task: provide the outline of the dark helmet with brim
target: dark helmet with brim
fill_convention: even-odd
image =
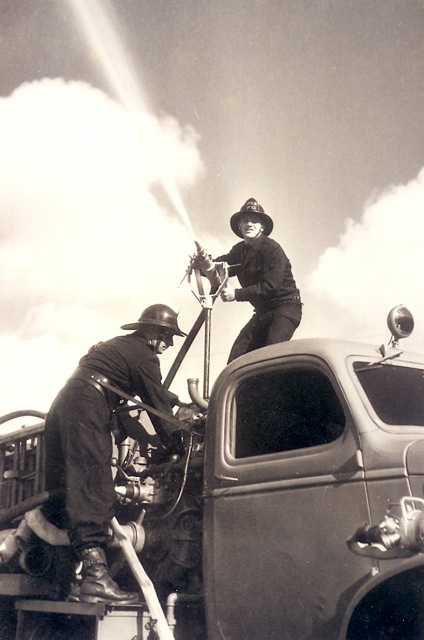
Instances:
[[[173,309],[166,305],[162,304],[155,304],[148,307],[142,312],[140,317],[137,322],[126,324],[121,327],[121,329],[128,330],[137,330],[142,328],[143,326],[148,325],[166,328],[171,331],[176,335],[183,337],[188,335],[181,331],[178,325],[177,318],[178,314]]]
[[[242,237],[242,235],[239,226],[241,219],[247,215],[245,214],[254,213],[260,221],[264,228],[263,233],[267,236],[273,231],[273,219],[265,213],[263,207],[253,198],[249,198],[244,204],[239,211],[233,214],[230,220],[230,227],[237,236]]]

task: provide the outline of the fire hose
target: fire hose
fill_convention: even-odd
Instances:
[[[111,528],[115,538],[122,550],[130,568],[141,589],[153,623],[156,629],[159,640],[173,640],[173,635],[170,629],[156,593],[155,587],[145,571],[137,555],[127,531],[128,525],[121,526],[115,516],[111,521]],[[31,530],[39,537],[52,546],[69,546],[69,538],[67,532],[58,528],[44,518],[39,506],[37,508],[27,512],[16,530],[11,530],[0,545],[0,562],[7,563],[11,558],[28,539]],[[39,500],[45,501],[49,496],[48,492],[39,495]]]
[[[142,591],[152,619],[155,623],[155,629],[160,640],[174,640],[173,635],[169,627],[164,613],[161,606],[153,584],[144,569],[126,533],[114,516],[111,522],[111,526],[114,533],[119,542],[128,564]]]

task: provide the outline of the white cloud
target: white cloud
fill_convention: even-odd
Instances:
[[[422,294],[422,275],[424,271],[424,253],[422,249],[422,240],[424,236],[424,169],[416,178],[407,184],[392,187],[366,204],[361,220],[356,223],[348,219],[345,231],[336,247],[329,248],[322,256],[316,269],[309,279],[306,295],[309,299],[309,330],[331,336],[358,339],[367,339],[374,336],[387,336],[388,332],[385,322],[389,310],[397,304],[405,304],[413,313],[416,323],[416,333],[402,346],[424,351],[424,300]]]
[[[121,324],[135,320],[143,307],[159,301],[178,306],[184,294],[177,287],[184,274],[193,247],[187,224],[166,199],[161,197],[160,204],[155,196],[164,177],[178,192],[191,186],[203,170],[197,147],[197,135],[191,128],[182,128],[175,119],[167,116],[160,119],[142,111],[136,128],[124,109],[101,92],[81,82],[66,83],[60,79],[47,79],[20,86],[10,97],[0,99],[0,174],[0,288],[1,292],[0,331],[3,382],[0,415],[39,400],[44,408],[77,360],[93,342],[117,335]],[[160,168],[150,159],[148,150],[153,144],[163,160]]]

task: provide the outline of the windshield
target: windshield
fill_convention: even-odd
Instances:
[[[387,363],[375,366],[368,366],[368,362],[354,362],[354,369],[361,385],[379,418],[387,424],[400,425],[413,425],[424,426],[424,373],[423,369],[404,366],[400,366]]]

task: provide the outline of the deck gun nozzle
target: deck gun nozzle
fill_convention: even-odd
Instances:
[[[223,280],[223,275],[221,267],[223,263],[215,263],[205,248],[200,245],[200,243],[195,240],[197,252],[193,257],[192,262],[208,280],[210,283],[212,288],[216,290],[221,284]]]

